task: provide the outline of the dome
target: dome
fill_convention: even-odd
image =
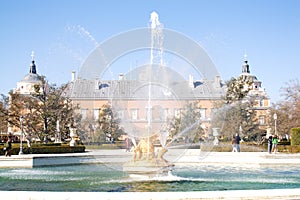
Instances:
[[[39,75],[31,73],[28,73],[21,81],[21,82],[28,83],[40,83],[41,81]]]

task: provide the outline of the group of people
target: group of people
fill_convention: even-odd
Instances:
[[[232,141],[232,145],[233,149],[232,152],[240,152],[240,143],[241,139],[238,133],[237,134],[233,136]]]
[[[278,152],[278,150],[277,146],[279,142],[279,139],[277,135],[273,136],[272,135],[268,137],[268,151],[270,155],[273,151],[276,155],[276,152]],[[233,136],[232,141],[232,152],[240,152],[240,143],[241,139],[238,133],[237,134]]]
[[[268,141],[268,151],[270,155],[272,152],[276,153],[278,151],[277,146],[279,142],[278,136],[277,135],[273,136],[271,136],[273,135],[269,136]]]

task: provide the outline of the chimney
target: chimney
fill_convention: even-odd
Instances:
[[[222,86],[221,85],[221,79],[219,75],[217,75],[216,74],[215,79],[214,83],[215,81],[215,86],[218,87]]]
[[[72,77],[71,81],[74,82],[76,77],[76,72],[74,71],[72,71]]]
[[[189,87],[194,88],[194,81],[193,76],[191,73],[189,76]]]
[[[124,78],[124,77],[123,73],[119,73],[119,80],[123,80]]]

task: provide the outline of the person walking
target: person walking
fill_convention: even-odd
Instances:
[[[274,151],[275,155],[278,150],[277,146],[279,141],[279,140],[277,135],[275,135],[272,140],[272,151]]]
[[[237,152],[240,152],[240,143],[241,139],[238,133],[236,133],[235,139]]]
[[[232,138],[231,144],[232,142],[232,152],[237,152],[236,141],[236,139],[234,135]]]
[[[11,154],[12,148],[11,138],[9,137],[6,143],[5,150],[5,157],[9,156],[10,158]]]
[[[131,148],[131,142],[128,136],[127,136],[125,140],[126,146],[126,152],[130,152]]]
[[[273,140],[272,135],[270,135],[268,139],[268,151],[270,155],[272,152],[272,138]]]

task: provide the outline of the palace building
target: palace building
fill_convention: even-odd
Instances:
[[[204,80],[194,81],[191,74],[188,80],[184,80],[179,75],[168,69],[160,69],[160,66],[152,66],[151,70],[147,72],[147,67],[143,68],[137,69],[126,75],[120,74],[118,80],[95,80],[73,79],[69,86],[68,95],[74,103],[80,105],[80,112],[83,119],[98,119],[101,108],[104,104],[110,104],[118,113],[120,119],[136,129],[130,131],[138,131],[144,129],[150,119],[152,124],[159,126],[174,116],[178,116],[187,103],[197,102],[201,118],[204,123],[209,123],[211,110],[215,101],[220,100],[225,91],[225,87],[218,76],[213,80]],[[136,77],[142,74],[148,74],[148,76],[141,79],[134,79],[131,77]],[[152,77],[151,81],[146,77]],[[149,107],[150,109],[151,116],[149,116]]]
[[[119,74],[119,80],[86,80],[79,77],[75,78],[75,71],[72,75],[72,79],[68,89],[68,95],[74,103],[80,105],[80,113],[83,119],[90,120],[97,120],[101,111],[101,107],[105,104],[110,104],[117,110],[119,118],[135,129],[130,131],[137,131],[145,129],[150,117],[150,119],[153,124],[157,123],[157,126],[167,122],[167,120],[175,116],[178,116],[187,103],[197,102],[198,106],[198,110],[202,121],[202,126],[207,129],[210,126],[211,114],[214,108],[214,102],[221,100],[222,95],[225,95],[226,89],[219,76],[216,76],[214,80],[194,80],[191,74],[187,80],[182,78],[175,73],[166,69],[161,69],[160,66],[150,66],[153,68],[147,71],[147,67],[137,69],[126,75]],[[245,56],[245,58],[240,76],[252,79],[253,84],[250,87],[249,95],[257,97],[255,107],[259,124],[261,129],[266,130],[266,124],[267,112],[270,105],[270,101],[264,88],[262,88],[262,82],[255,76],[251,74],[248,62]],[[149,75],[146,77],[152,77],[150,87],[149,86],[149,79],[145,78],[144,74]],[[140,76],[142,73],[144,78],[131,78]],[[149,103],[149,93],[151,96],[151,106]],[[169,80],[161,81],[165,76]],[[149,116],[149,106],[151,110],[151,116]]]
[[[193,75],[189,75],[187,79],[182,78],[178,73],[166,68],[155,65],[141,67],[136,69],[125,75],[119,74],[118,80],[101,80],[97,79],[91,80],[81,79],[80,77],[76,77],[75,72],[72,72],[72,79],[67,88],[65,95],[72,100],[73,104],[78,104],[80,108],[79,112],[84,120],[91,122],[98,120],[103,106],[107,104],[112,105],[117,112],[119,118],[129,126],[131,131],[138,131],[145,128],[150,119],[154,126],[160,126],[165,123],[174,116],[178,116],[182,110],[188,103],[197,102],[198,111],[201,119],[203,128],[207,130],[210,126],[211,114],[214,108],[214,103],[221,100],[221,97],[225,95],[226,91],[226,86],[221,80],[220,76],[215,76],[214,80],[202,79],[204,80],[194,80]],[[270,101],[264,88],[262,88],[262,82],[255,76],[250,73],[250,68],[246,56],[242,68],[242,72],[239,76],[252,79],[253,83],[250,87],[249,95],[257,97],[254,109],[257,111],[257,118],[262,130],[267,130],[266,120],[270,105]],[[22,94],[29,94],[34,91],[34,85],[41,83],[36,67],[33,54],[29,72],[22,80],[17,83],[17,88],[14,92]]]

